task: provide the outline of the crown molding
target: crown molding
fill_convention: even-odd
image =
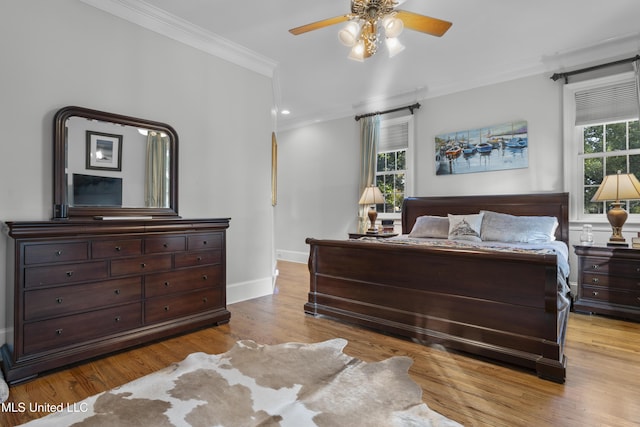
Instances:
[[[257,53],[164,11],[141,0],[79,0],[84,3],[162,35],[265,76],[272,78],[277,65],[275,61]]]

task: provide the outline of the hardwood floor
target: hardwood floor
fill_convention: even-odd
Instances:
[[[232,315],[230,324],[205,329],[92,361],[40,377],[24,384],[12,387],[9,401],[5,403],[0,414],[0,426],[13,426],[46,414],[30,411],[30,405],[72,403],[122,384],[183,359],[192,352],[220,353],[226,351],[239,339],[251,339],[266,345],[291,341],[316,342],[341,336],[350,342],[344,352],[367,361],[375,361],[398,355],[409,355],[414,361],[409,374],[423,389],[423,398],[429,407],[467,426],[637,426],[640,422],[640,324],[602,317],[571,313],[566,340],[566,353],[568,358],[567,381],[562,385],[537,378],[534,373],[445,350],[439,346],[425,346],[406,340],[323,318],[314,318],[304,314],[303,305],[306,301],[309,279],[306,265],[286,262],[279,262],[280,273],[274,295],[229,305]],[[16,411],[10,411],[10,402],[14,402]],[[27,408],[24,412],[19,411],[20,403]]]

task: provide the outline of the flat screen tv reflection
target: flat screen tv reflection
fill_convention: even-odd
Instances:
[[[77,174],[73,174],[73,206],[122,206],[122,178],[89,175]]]

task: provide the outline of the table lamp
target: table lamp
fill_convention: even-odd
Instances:
[[[606,175],[591,201],[594,202],[613,201],[611,209],[607,213],[608,220],[612,227],[612,234],[606,246],[628,246],[622,234],[622,228],[629,214],[621,207],[621,200],[631,200],[640,199],[640,183],[634,174],[621,174],[619,170],[616,175]]]
[[[377,186],[367,186],[363,192],[359,202],[360,205],[371,205],[368,214],[370,225],[366,233],[376,233],[375,222],[377,217],[377,213],[375,205],[384,203],[385,200],[381,192]]]

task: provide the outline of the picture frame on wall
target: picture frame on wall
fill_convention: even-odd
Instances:
[[[122,170],[122,146],[123,136],[121,135],[90,131],[86,131],[86,169],[120,171]]]
[[[530,143],[528,132],[528,124],[526,120],[517,120],[510,122],[478,128],[439,134],[435,136],[435,165],[436,175],[448,175],[495,171],[524,168],[528,167],[528,154]]]

